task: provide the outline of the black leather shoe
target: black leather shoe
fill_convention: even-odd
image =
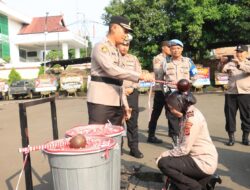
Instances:
[[[234,133],[228,133],[229,137],[229,141],[225,144],[228,146],[233,146],[235,142]]]
[[[221,184],[222,182],[222,181],[219,175],[215,174],[213,175],[212,175],[210,180],[206,185],[207,190],[214,190],[216,185],[216,183],[217,183]]]
[[[130,153],[130,155],[136,158],[143,158],[144,157],[143,153],[142,153],[138,150],[131,150]]]
[[[153,136],[152,137],[148,137],[147,142],[157,144],[163,143],[163,141],[162,140],[157,138],[158,137]]]
[[[250,145],[249,138],[249,132],[245,132],[244,130],[242,137],[242,144],[248,146]]]
[[[250,143],[248,139],[243,139],[242,142],[243,145],[250,146]]]
[[[228,146],[233,146],[235,142],[234,140],[230,139],[229,140],[226,144]]]

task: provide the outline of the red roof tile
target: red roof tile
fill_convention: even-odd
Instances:
[[[19,34],[29,34],[40,33],[44,33],[46,29],[45,30],[46,17],[34,17],[32,20],[31,24],[27,25],[24,25],[20,31]],[[47,19],[47,31],[50,32],[61,32],[68,31],[64,23],[63,16],[59,15],[61,16],[48,16]]]

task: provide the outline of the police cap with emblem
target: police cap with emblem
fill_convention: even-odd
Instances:
[[[112,16],[110,22],[110,24],[117,24],[126,29],[130,31],[132,31],[131,25],[128,19],[122,16]]]
[[[248,46],[244,45],[239,45],[237,46],[235,51],[240,52],[244,52],[244,51],[248,52]]]

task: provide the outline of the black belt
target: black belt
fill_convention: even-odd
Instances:
[[[122,80],[115,79],[107,77],[95,76],[91,76],[91,81],[102,82],[109,84],[113,84],[118,86],[122,86],[123,82]]]

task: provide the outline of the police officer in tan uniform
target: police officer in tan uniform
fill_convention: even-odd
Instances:
[[[139,97],[139,93],[137,89],[138,87],[138,82],[129,81],[124,79],[123,83],[124,89],[125,87],[125,92],[127,99],[129,107],[132,111],[130,119],[126,120],[127,130],[128,147],[130,148],[130,155],[131,155],[137,158],[142,158],[145,156],[140,152],[138,144],[138,124],[139,108],[138,103]],[[136,72],[141,73],[142,69],[141,70],[141,65],[139,61],[136,56],[129,54],[128,53],[130,42],[132,39],[132,37],[122,43],[118,47],[122,56],[122,60],[125,68]]]
[[[236,130],[236,116],[238,108],[240,112],[241,124],[241,130],[243,131],[242,140],[242,145],[250,145],[249,139],[250,125],[250,119],[249,115],[250,111],[250,62],[247,58],[248,54],[248,47],[245,45],[238,45],[236,49],[236,58],[222,66],[222,72],[228,73],[229,77],[228,88],[225,95],[225,102],[224,111],[226,120],[226,124],[225,128],[229,136],[229,140],[227,143],[228,146],[233,146],[235,142],[234,134]]]
[[[105,40],[95,45],[92,51],[91,60],[91,79],[88,90],[87,95],[87,101],[89,120],[89,124],[103,124],[109,121],[115,125],[121,125],[123,117],[123,111],[122,106],[124,105],[122,96],[126,94],[124,94],[122,84],[124,79],[136,82],[140,80],[152,81],[153,80],[152,76],[148,75],[142,75],[135,71],[129,71],[123,67],[121,60],[121,56],[118,49],[117,50],[117,45],[123,43],[126,38],[129,31],[132,31],[129,20],[124,17],[120,16],[112,16],[109,26],[109,30],[107,36]],[[130,108],[126,107],[126,111]]]
[[[163,141],[155,136],[156,126],[157,126],[157,122],[162,111],[163,107],[165,107],[165,113],[166,115],[167,111],[165,104],[165,97],[164,92],[163,85],[159,83],[156,83],[154,87],[154,93],[155,91],[154,98],[153,107],[150,119],[148,126],[148,137],[147,142],[152,143],[162,143]],[[156,81],[157,80],[164,80],[163,63],[165,59],[169,57],[171,53],[170,54],[169,42],[167,41],[162,41],[161,46],[161,48],[162,52],[153,58],[153,67]]]
[[[176,39],[174,39],[169,42],[170,44],[171,57],[164,62],[163,65],[163,69],[165,76],[166,83],[167,82],[169,82],[168,87],[168,91],[165,96],[167,96],[172,92],[176,90],[176,85],[173,83],[177,83],[179,80],[184,79],[191,80],[197,74],[197,70],[193,62],[190,58],[182,56],[183,48],[183,44],[180,40]],[[180,129],[179,123],[179,119],[174,116],[169,110],[167,114],[167,115],[169,131],[169,136],[171,136],[173,140],[174,144],[176,144],[178,140],[178,137]]]
[[[209,180],[212,174],[216,171],[218,163],[218,154],[215,146],[212,141],[208,130],[207,123],[203,115],[194,105],[196,103],[196,99],[191,92],[185,91],[189,89],[182,91],[179,89],[173,92],[167,97],[166,101],[168,105],[170,111],[177,117],[181,120],[180,142],[172,149],[163,152],[157,160],[157,164],[159,168],[166,176],[170,178],[172,185],[176,186],[178,190],[200,190],[204,189],[198,181],[202,181],[205,179]],[[177,83],[184,85],[189,83],[187,80],[183,79]]]

